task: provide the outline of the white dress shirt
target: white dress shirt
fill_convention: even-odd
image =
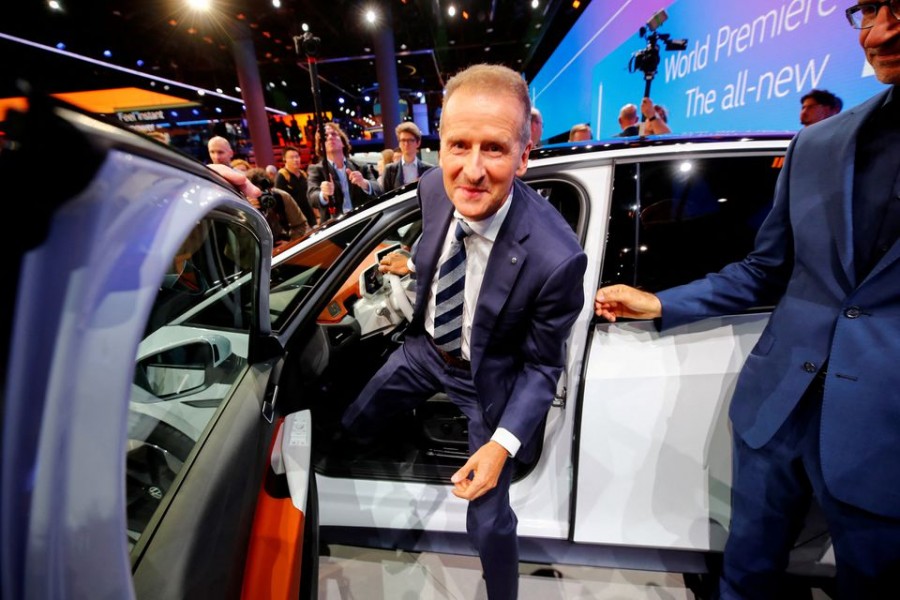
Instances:
[[[456,228],[456,219],[463,219],[473,232],[464,239],[466,251],[466,276],[463,307],[461,347],[462,358],[470,361],[470,344],[473,320],[485,272],[493,245],[499,231],[508,213],[512,200],[512,189],[505,201],[494,215],[480,221],[471,221],[464,218],[458,211],[454,211],[454,217],[448,228],[438,262],[438,266],[448,257]],[[503,428],[498,428],[490,438],[504,447],[511,456],[515,456],[522,443],[512,433]],[[433,336],[436,307],[435,297],[439,278],[436,273],[432,281],[425,316],[425,326],[428,334]]]

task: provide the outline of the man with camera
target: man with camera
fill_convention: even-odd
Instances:
[[[286,242],[301,237],[310,229],[306,218],[290,194],[273,186],[264,169],[254,168],[246,173],[249,182],[261,189],[262,193],[257,200],[259,210],[264,214],[273,234],[273,238],[276,245],[280,242]]]

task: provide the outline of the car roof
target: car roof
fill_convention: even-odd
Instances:
[[[650,136],[618,137],[578,142],[562,142],[539,147],[531,151],[529,158],[531,160],[547,158],[572,157],[590,153],[646,148],[662,148],[670,146],[689,144],[703,145],[716,143],[720,144],[734,143],[736,147],[752,142],[770,142],[783,144],[790,141],[797,132],[779,131],[770,132],[733,132],[686,134],[669,134],[661,136]]]

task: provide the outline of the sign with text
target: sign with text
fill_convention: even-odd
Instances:
[[[798,130],[801,96],[813,88],[827,89],[843,99],[845,108],[855,105],[884,89],[868,67],[855,30],[850,27],[843,12],[850,4],[845,0],[758,0],[751,2],[712,2],[708,0],[628,0],[615,10],[606,3],[591,3],[531,85],[532,99],[543,114],[547,136],[566,131],[577,122],[591,122],[595,138],[608,138],[621,130],[617,120],[620,108],[627,103],[640,104],[649,73],[639,67],[653,65],[653,61],[634,60],[635,53],[658,54],[659,62],[650,84],[650,98],[667,108],[673,133],[704,132]],[[655,31],[674,40],[687,40],[684,49],[667,49],[662,38],[651,48],[649,29],[642,38],[638,30],[662,8],[669,16]]]

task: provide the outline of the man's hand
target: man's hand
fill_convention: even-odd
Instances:
[[[454,485],[453,494],[467,500],[474,500],[496,487],[501,472],[509,455],[505,448],[495,441],[490,441],[475,452],[469,459],[466,464],[451,477],[451,481]],[[474,474],[473,478],[469,479],[470,472]]]
[[[364,176],[361,171],[354,171],[350,169],[347,169],[346,172],[348,179],[352,184],[356,185],[364,190],[368,193],[370,189],[368,180]]]
[[[248,180],[245,174],[232,168],[228,165],[216,164],[211,164],[207,166],[217,172],[243,193],[250,203],[259,208],[259,204],[256,200],[262,195],[262,191]]]
[[[643,116],[647,119],[657,116],[656,113],[655,107],[652,101],[649,97],[644,97],[641,102],[640,110]]]
[[[594,303],[595,313],[611,322],[615,322],[617,317],[622,317],[638,319],[651,319],[660,317],[662,313],[662,306],[657,296],[626,285],[620,284],[601,288],[597,291]]]
[[[331,181],[331,175],[329,175],[329,181],[322,181],[320,185],[320,191],[324,197],[330,197],[334,195],[335,187],[333,181]]]
[[[389,273],[397,275],[402,277],[410,273],[408,266],[408,255],[400,252],[392,252],[381,258],[378,269],[382,273]]]

